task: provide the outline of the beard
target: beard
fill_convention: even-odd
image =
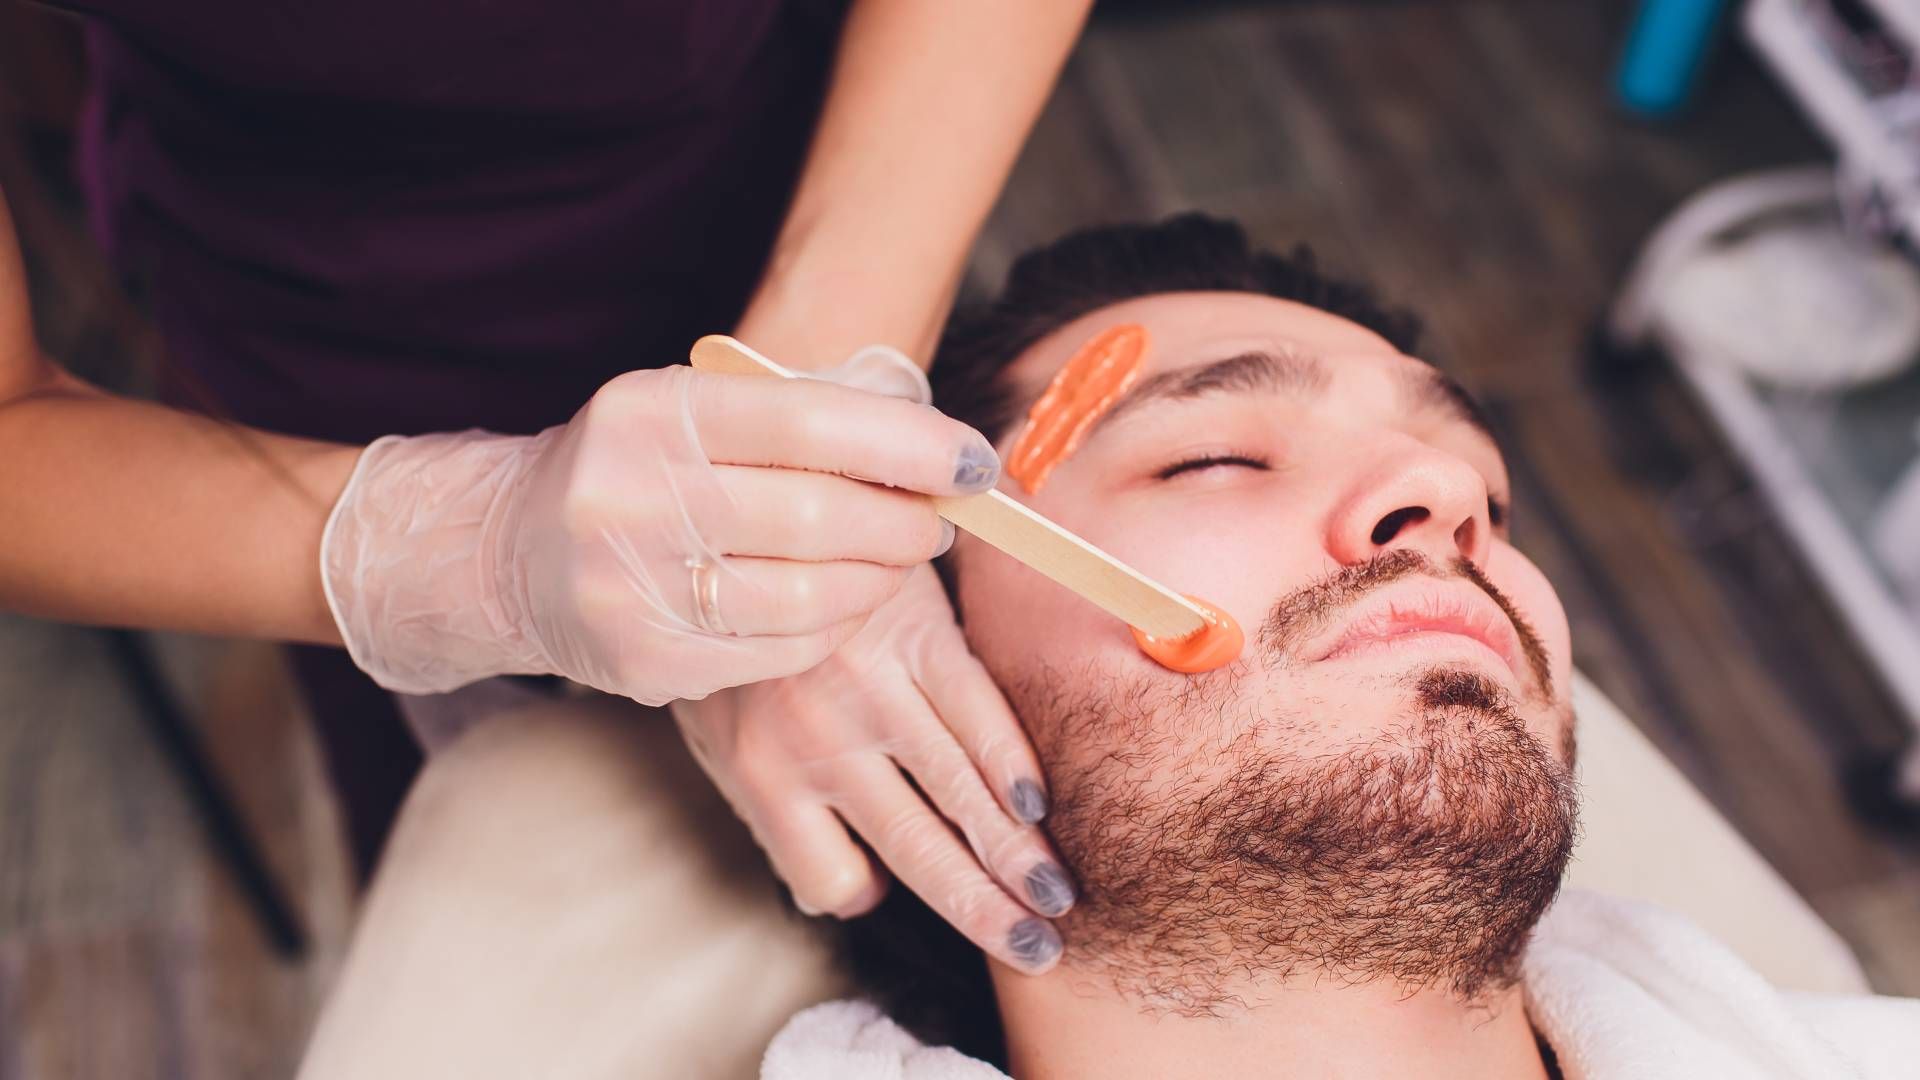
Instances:
[[[1300,725],[1238,698],[1234,683],[1198,680],[1176,691],[1159,682],[1039,677],[1014,681],[1011,697],[1034,735],[1054,792],[1047,829],[1080,883],[1080,900],[1062,924],[1069,966],[1105,978],[1148,1010],[1215,1016],[1247,1004],[1237,994],[1260,982],[1313,978],[1350,983],[1388,981],[1408,991],[1438,988],[1468,1001],[1478,1001],[1514,985],[1527,937],[1558,891],[1576,834],[1570,715],[1558,756],[1529,730],[1507,690],[1474,670],[1442,665],[1406,677],[1403,713],[1365,742],[1331,752],[1287,752]],[[1271,623],[1263,632],[1273,666],[1284,665],[1287,628]],[[1298,603],[1302,592],[1276,606],[1300,619],[1324,619],[1324,608]],[[1404,576],[1374,567],[1349,572],[1369,585]],[[1224,742],[1192,739],[1194,731],[1225,733]],[[1064,686],[1099,687],[1076,699]],[[1356,596],[1320,583],[1321,595]]]

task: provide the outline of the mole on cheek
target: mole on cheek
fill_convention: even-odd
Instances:
[[[1083,345],[1060,370],[1028,412],[1028,423],[1012,446],[1005,472],[1019,482],[1028,495],[1038,492],[1053,469],[1079,446],[1094,422],[1107,413],[1138,377],[1146,354],[1148,336],[1144,326],[1122,323],[1096,335]]]

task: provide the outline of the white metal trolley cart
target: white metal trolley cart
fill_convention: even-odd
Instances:
[[[1744,10],[1744,32],[1835,148],[1838,163],[1755,174],[1719,183],[1689,200],[1650,237],[1606,321],[1609,337],[1620,346],[1656,343],[1663,348],[1738,453],[1864,651],[1902,707],[1916,734],[1891,776],[1894,796],[1920,808],[1920,367],[1920,269],[1912,256],[1920,247],[1920,0],[1750,0]]]

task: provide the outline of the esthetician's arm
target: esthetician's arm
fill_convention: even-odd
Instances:
[[[866,344],[891,344],[925,366],[948,312],[969,252],[1084,22],[1092,0],[858,0],[848,14],[823,114],[797,191],[763,281],[736,333],[742,340],[791,367],[819,367],[835,363]]]
[[[816,381],[796,387],[674,368],[630,372],[609,381],[568,423],[525,438],[473,431],[380,439],[363,450],[266,435],[107,395],[62,372],[37,350],[11,220],[0,216],[0,574],[0,606],[64,619],[345,643],[356,662],[390,690],[430,694],[497,674],[554,673],[653,705],[806,670],[833,652],[939,548],[943,530],[923,494],[975,492],[996,482],[999,462],[983,436],[922,407]],[[829,526],[859,519],[858,533]]]
[[[1045,813],[1044,779],[1028,740],[991,678],[969,650],[932,570],[922,569],[846,646],[810,672],[675,704],[674,712],[695,751],[805,909],[851,917],[878,903],[890,871],[988,953],[1024,971],[1045,971],[1059,956],[1061,941],[1048,921],[1072,904],[1072,887],[1035,823]],[[850,13],[823,120],[771,267],[736,334],[777,360],[809,369],[836,362],[868,343],[892,345],[923,364],[929,361],[970,248],[1084,21],[1089,0],[861,0]],[[876,854],[887,870],[875,867],[854,835]]]
[[[338,643],[316,571],[322,525],[354,465],[357,449],[239,428],[102,392],[65,372],[41,354],[32,332],[23,265],[4,199],[0,199],[0,523],[0,607],[63,620],[177,628],[198,632]]]

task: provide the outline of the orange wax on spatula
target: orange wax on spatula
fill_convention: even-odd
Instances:
[[[1210,671],[1226,665],[1238,657],[1244,647],[1244,634],[1237,622],[1226,612],[1196,597],[1186,597],[1201,609],[1206,623],[1200,630],[1175,638],[1158,638],[1136,627],[1130,627],[1134,639],[1143,652],[1163,666],[1175,671],[1190,674]]]
[[[1145,654],[1172,670],[1190,674],[1213,670],[1237,658],[1244,640],[1238,625],[1219,608],[1179,595],[1000,491],[996,490],[975,495],[932,498],[939,515],[1127,623]],[[728,336],[712,335],[697,340],[691,352],[691,363],[698,370],[735,374],[798,377],[793,373]]]

